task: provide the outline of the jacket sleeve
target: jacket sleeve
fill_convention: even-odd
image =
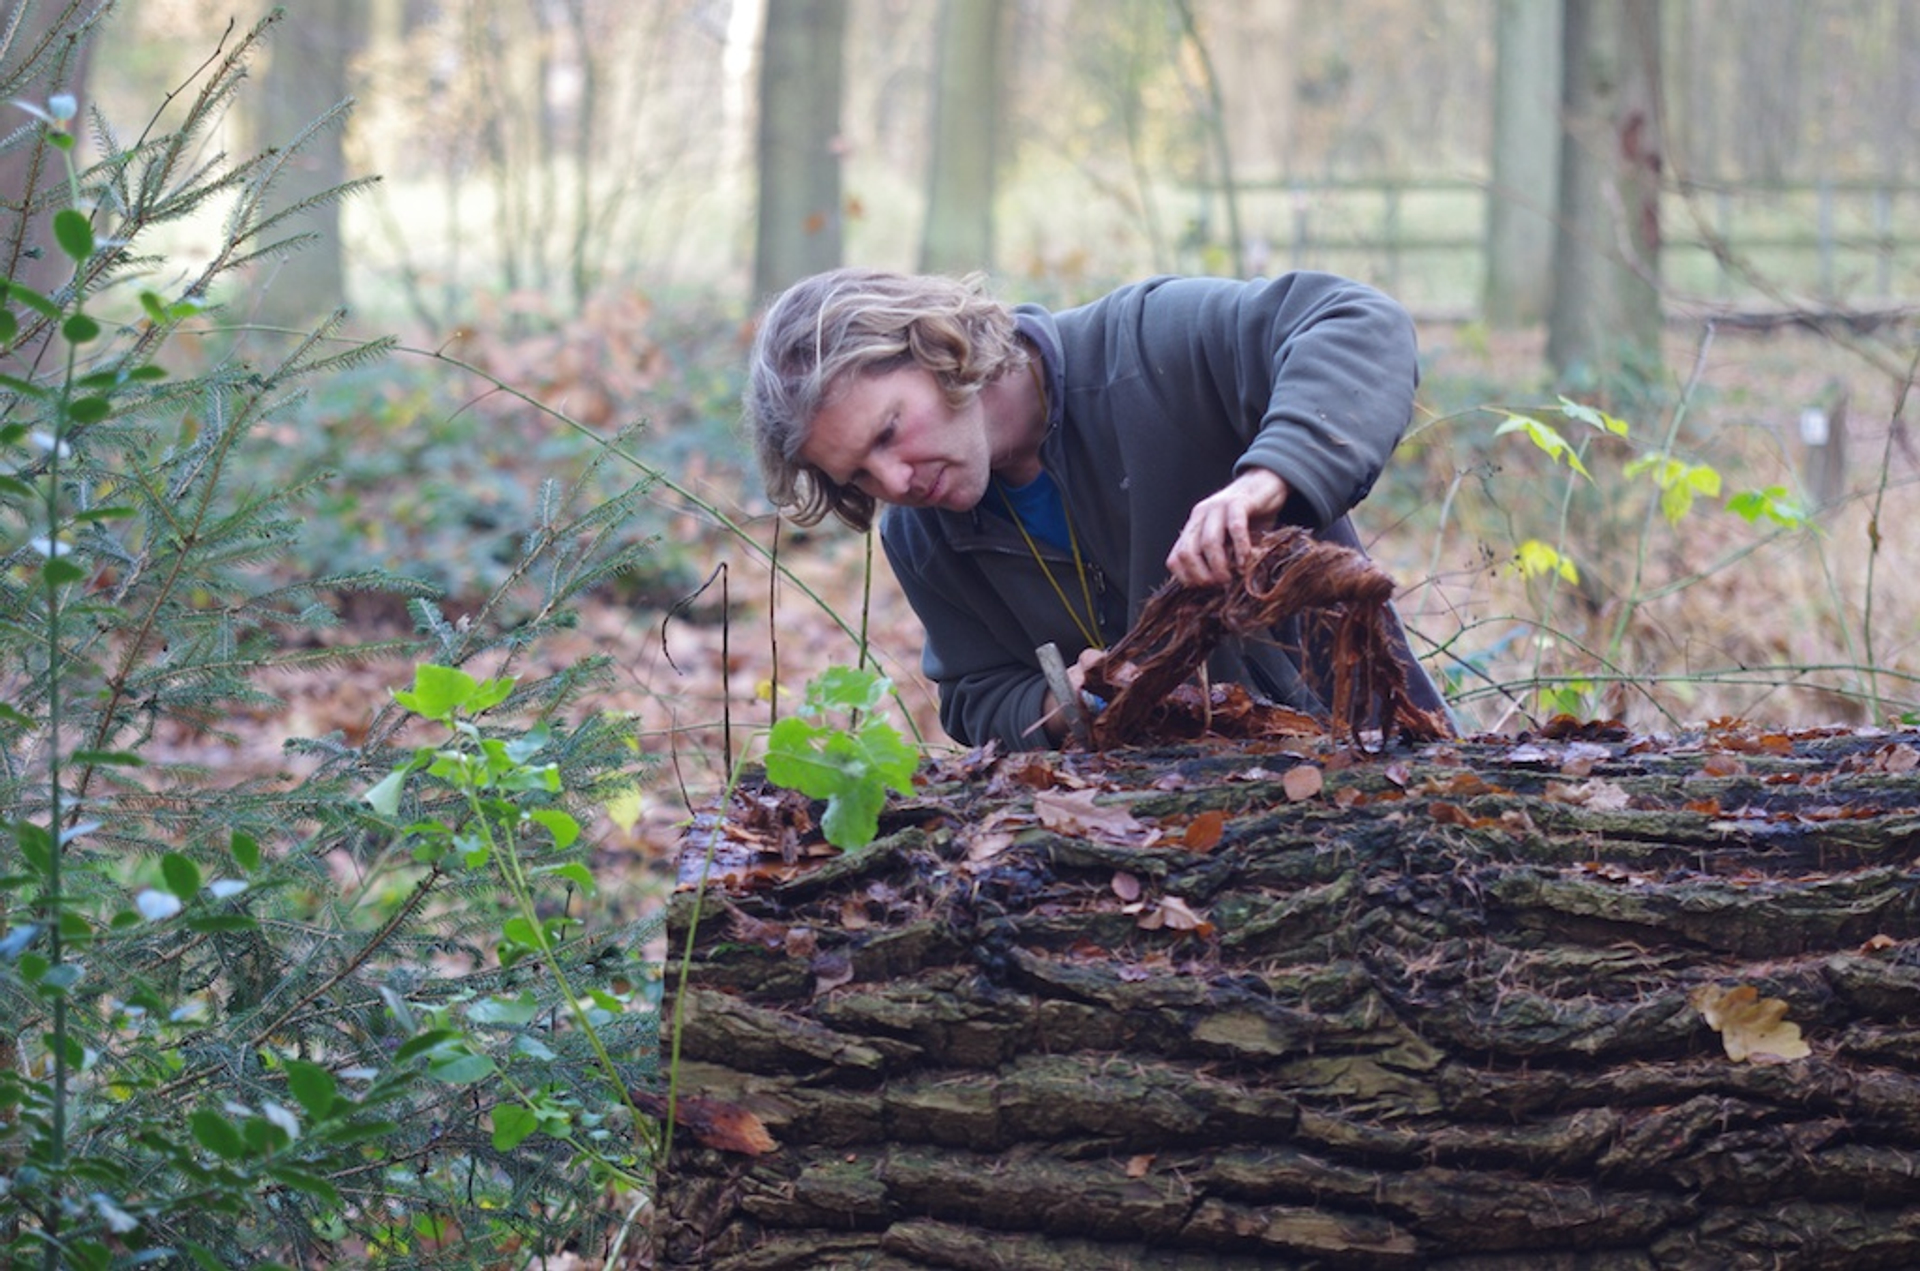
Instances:
[[[973,567],[908,517],[889,513],[881,519],[881,537],[890,567],[925,630],[922,663],[924,673],[938,686],[941,724],[947,733],[961,745],[978,746],[995,739],[1007,750],[1044,748],[1052,743],[1037,726],[1047,689],[1032,652],[1018,642],[1027,627],[991,590],[968,576]]]
[[[1291,490],[1285,518],[1320,530],[1366,498],[1409,423],[1419,375],[1412,319],[1398,302],[1370,286],[1324,273],[1297,272],[1268,281],[1173,280],[1142,295],[1140,355],[1176,402],[1220,402],[1241,432],[1244,448],[1233,473],[1258,465],[1282,475]]]

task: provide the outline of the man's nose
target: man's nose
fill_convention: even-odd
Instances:
[[[911,465],[901,461],[884,461],[874,467],[874,478],[879,488],[878,497],[890,502],[899,503],[905,501],[912,492],[913,469]]]

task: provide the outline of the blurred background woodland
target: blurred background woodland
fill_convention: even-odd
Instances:
[[[1002,295],[1066,305],[1152,271],[1259,273],[1321,267],[1380,284],[1422,320],[1428,367],[1421,418],[1365,515],[1425,648],[1476,726],[1507,727],[1556,705],[1671,723],[1723,711],[1862,718],[1912,699],[1914,605],[1879,559],[1915,474],[1900,411],[1920,273],[1920,184],[1910,143],[1920,117],[1920,10],[1899,0],[1570,0],[1352,0],[527,0],[304,0],[273,20],[198,153],[276,155],[275,194],[297,208],[257,260],[219,275],[206,357],[344,311],[348,330],[387,334],[481,370],[528,400],[456,387],[414,355],[377,386],[335,386],[313,432],[282,432],[314,465],[349,460],[303,550],[368,557],[452,591],[472,587],[539,476],[525,461],[578,441],[528,401],[589,432],[640,421],[648,460],[771,534],[733,427],[744,335],[759,301],[793,277],[841,262],[988,273]],[[77,86],[96,151],[163,132],[266,11],[193,0],[146,0],[111,13],[72,63],[48,61],[19,87]],[[145,236],[158,289],[185,290],[219,252],[226,194]],[[663,606],[732,551],[709,513],[679,505],[650,604]],[[897,680],[915,681],[912,627],[882,593],[864,620]],[[95,13],[89,5],[19,4],[10,58]],[[784,673],[744,661],[739,674],[700,694],[703,716]],[[827,588],[866,568],[823,540]],[[17,191],[33,152],[17,143],[0,156]],[[1626,429],[1569,419],[1565,393]],[[1590,450],[1613,467],[1588,479],[1565,464]],[[1707,516],[1693,498],[1732,505],[1746,519]],[[16,243],[33,238],[11,204]]]
[[[820,671],[877,661],[908,732],[945,755],[914,621],[867,537],[780,525],[761,492],[738,428],[743,361],[759,303],[792,278],[839,263],[983,272],[1002,297],[1066,306],[1156,270],[1244,275],[1315,267],[1379,284],[1419,319],[1424,373],[1413,426],[1358,518],[1422,656],[1472,732],[1519,734],[1564,716],[1779,749],[1786,728],[1881,727],[1920,719],[1920,461],[1906,420],[1920,342],[1920,4],[1901,0],[303,0],[279,10],[210,0],[0,1],[0,455],[0,1015],[0,1263],[104,1267],[191,1253],[199,1265],[501,1265],[494,1254],[626,1266],[645,1222],[663,1077],[659,914],[682,838]]]

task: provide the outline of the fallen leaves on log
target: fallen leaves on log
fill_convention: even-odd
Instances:
[[[1788,1004],[1780,998],[1760,998],[1756,987],[1744,984],[1728,989],[1705,983],[1693,990],[1689,999],[1711,1027],[1721,1035],[1727,1055],[1732,1061],[1782,1062],[1805,1058],[1812,1053],[1797,1025],[1784,1019]]]
[[[702,1145],[717,1151],[745,1155],[761,1155],[777,1150],[778,1144],[757,1115],[739,1104],[720,1099],[700,1096],[680,1096],[673,1103],[676,1129],[685,1131]],[[628,1095],[636,1109],[663,1122],[668,1119],[668,1098],[664,1095],[633,1089]]]

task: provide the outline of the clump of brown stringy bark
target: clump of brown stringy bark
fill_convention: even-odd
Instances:
[[[1361,552],[1319,540],[1299,527],[1281,527],[1257,539],[1237,578],[1227,584],[1192,587],[1172,581],[1150,597],[1136,623],[1089,675],[1087,689],[1108,702],[1092,719],[1095,749],[1210,735],[1244,738],[1326,733],[1354,743],[1376,728],[1383,740],[1394,733],[1411,742],[1451,736],[1449,721],[1414,704],[1407,694],[1405,668],[1394,653],[1389,602],[1395,587],[1392,579]],[[1193,681],[1215,647],[1230,634],[1262,639],[1292,618],[1305,630],[1326,623],[1332,637],[1321,645],[1330,660],[1330,715],[1321,716],[1257,701],[1237,683],[1203,687]]]

